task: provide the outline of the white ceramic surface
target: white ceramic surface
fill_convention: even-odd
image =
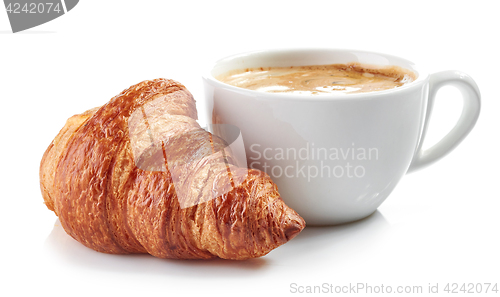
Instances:
[[[388,196],[405,173],[436,161],[456,146],[470,131],[478,118],[480,107],[480,93],[473,79],[458,71],[448,71],[429,75],[418,68],[410,61],[389,55],[353,50],[321,49],[297,49],[261,51],[235,55],[218,61],[204,76],[207,119],[214,124],[232,124],[241,129],[249,167],[266,171],[278,186],[282,198],[304,218],[308,225],[330,225],[359,220],[373,213]],[[381,65],[395,65],[409,69],[417,73],[418,77],[413,83],[394,89],[367,93],[313,96],[306,95],[266,93],[238,88],[218,81],[214,77],[233,69],[268,66],[283,66],[343,63],[356,62]],[[421,148],[436,91],[444,85],[454,85],[462,92],[464,100],[463,112],[455,127],[435,146],[425,151]]]

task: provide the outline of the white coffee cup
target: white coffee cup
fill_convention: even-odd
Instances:
[[[305,219],[308,225],[333,225],[361,219],[373,213],[391,192],[404,174],[433,162],[442,157],[459,144],[475,125],[480,111],[480,95],[478,87],[468,75],[458,71],[445,71],[430,75],[407,60],[390,55],[356,50],[324,49],[288,49],[284,50],[267,50],[234,55],[217,61],[203,77],[208,117],[210,123],[235,125],[241,130],[249,167],[266,171],[277,185],[282,198]],[[234,87],[214,78],[231,70],[245,68],[331,64],[355,62],[367,64],[400,66],[416,73],[419,77],[409,84],[393,89],[364,93],[323,95],[319,96],[277,93],[267,93]],[[461,116],[452,130],[431,148],[423,151],[422,146],[436,93],[444,84],[454,86],[462,93],[464,102]]]

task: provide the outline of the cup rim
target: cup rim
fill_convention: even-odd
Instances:
[[[267,49],[244,52],[231,55],[224,57],[213,62],[206,69],[202,76],[203,79],[209,82],[213,85],[220,88],[227,89],[240,94],[253,97],[265,97],[277,99],[298,100],[310,100],[324,101],[352,99],[367,99],[385,97],[385,95],[401,92],[410,89],[416,88],[428,80],[429,74],[421,69],[420,66],[416,67],[414,63],[406,59],[396,56],[388,54],[370,51],[352,49],[330,48],[279,48],[277,49]],[[399,87],[385,90],[359,93],[350,94],[346,93],[317,95],[305,94],[279,93],[270,93],[238,87],[217,80],[211,73],[217,65],[226,61],[237,58],[261,54],[292,53],[308,52],[308,53],[321,51],[344,52],[359,53],[377,55],[393,59],[398,59],[406,62],[412,66],[414,72],[418,75],[417,79],[412,82]]]

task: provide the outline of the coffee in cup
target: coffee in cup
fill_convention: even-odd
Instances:
[[[410,83],[416,79],[415,73],[398,66],[390,66],[368,65],[357,63],[351,63],[347,64],[313,65],[301,66],[277,67],[266,67],[238,69],[215,77],[222,82],[238,87],[247,89],[273,93],[286,93],[320,95],[345,93],[343,94],[350,94],[377,91],[395,88]]]

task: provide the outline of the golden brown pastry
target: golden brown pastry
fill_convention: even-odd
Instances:
[[[305,227],[305,221],[294,211],[285,205],[269,176],[261,171],[237,167],[231,151],[224,140],[203,130],[196,122],[197,116],[194,99],[184,86],[172,80],[158,79],[140,83],[129,88],[113,98],[105,105],[71,117],[47,149],[42,159],[40,169],[40,185],[45,204],[56,213],[67,233],[86,246],[104,253],[147,253],[160,258],[195,259],[207,259],[215,257],[238,260],[262,256],[294,237]]]

